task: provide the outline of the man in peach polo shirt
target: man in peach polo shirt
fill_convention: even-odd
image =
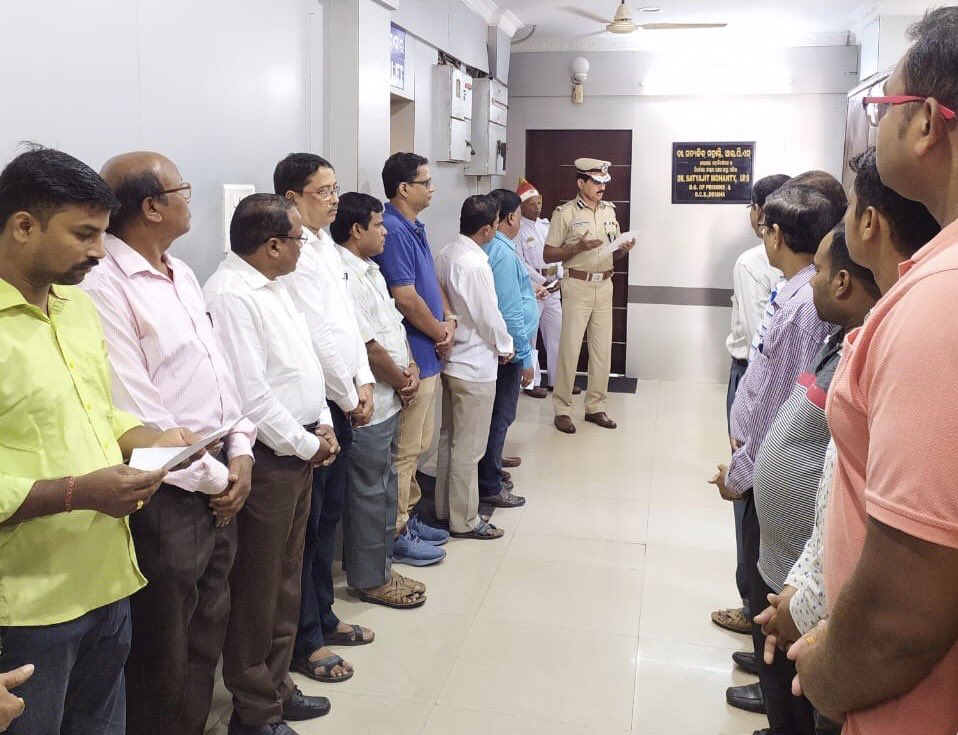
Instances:
[[[943,227],[942,233],[900,266],[902,277],[877,304],[862,328],[849,335],[828,403],[829,421],[839,454],[826,520],[825,567],[830,619],[804,637],[789,653],[797,662],[801,688],[823,714],[845,722],[845,735],[954,735],[958,729],[958,497],[958,330],[952,317],[958,285],[958,114],[958,6],[934,10],[910,30],[915,42],[885,85],[885,96],[865,101],[873,125],[878,125],[879,170],[886,185],[906,197],[923,203]]]

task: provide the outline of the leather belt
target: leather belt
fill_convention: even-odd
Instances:
[[[612,277],[614,271],[610,270],[602,272],[591,272],[568,268],[565,273],[572,278],[589,282],[602,282]]]
[[[539,274],[546,277],[552,277],[557,275],[558,271],[558,267],[554,265],[544,269],[537,269]]]

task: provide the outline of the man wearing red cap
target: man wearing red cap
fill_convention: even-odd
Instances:
[[[545,289],[548,293],[538,300],[539,314],[539,332],[546,350],[548,386],[555,386],[562,315],[561,298],[559,292],[559,283],[563,274],[561,265],[556,263],[546,263],[542,256],[550,220],[540,218],[542,207],[542,198],[538,190],[526,179],[520,178],[516,192],[520,197],[522,214],[519,233],[515,239],[516,250],[536,290]],[[542,383],[537,346],[537,338],[532,339],[532,356],[535,373],[533,387],[525,389],[526,394],[536,398],[545,398],[548,394]]]

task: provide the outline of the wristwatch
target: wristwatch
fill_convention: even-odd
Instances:
[[[445,315],[444,320],[445,321],[451,320],[455,322],[457,329],[459,323],[459,319],[458,315],[454,314],[449,314]]]

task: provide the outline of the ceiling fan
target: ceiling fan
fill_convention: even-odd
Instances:
[[[631,10],[625,0],[621,1],[612,20],[608,21],[603,17],[575,7],[564,7],[563,10],[587,19],[603,24],[608,32],[619,34],[629,34],[639,29],[648,30],[671,30],[725,28],[728,23],[652,23],[638,24],[633,21]]]

